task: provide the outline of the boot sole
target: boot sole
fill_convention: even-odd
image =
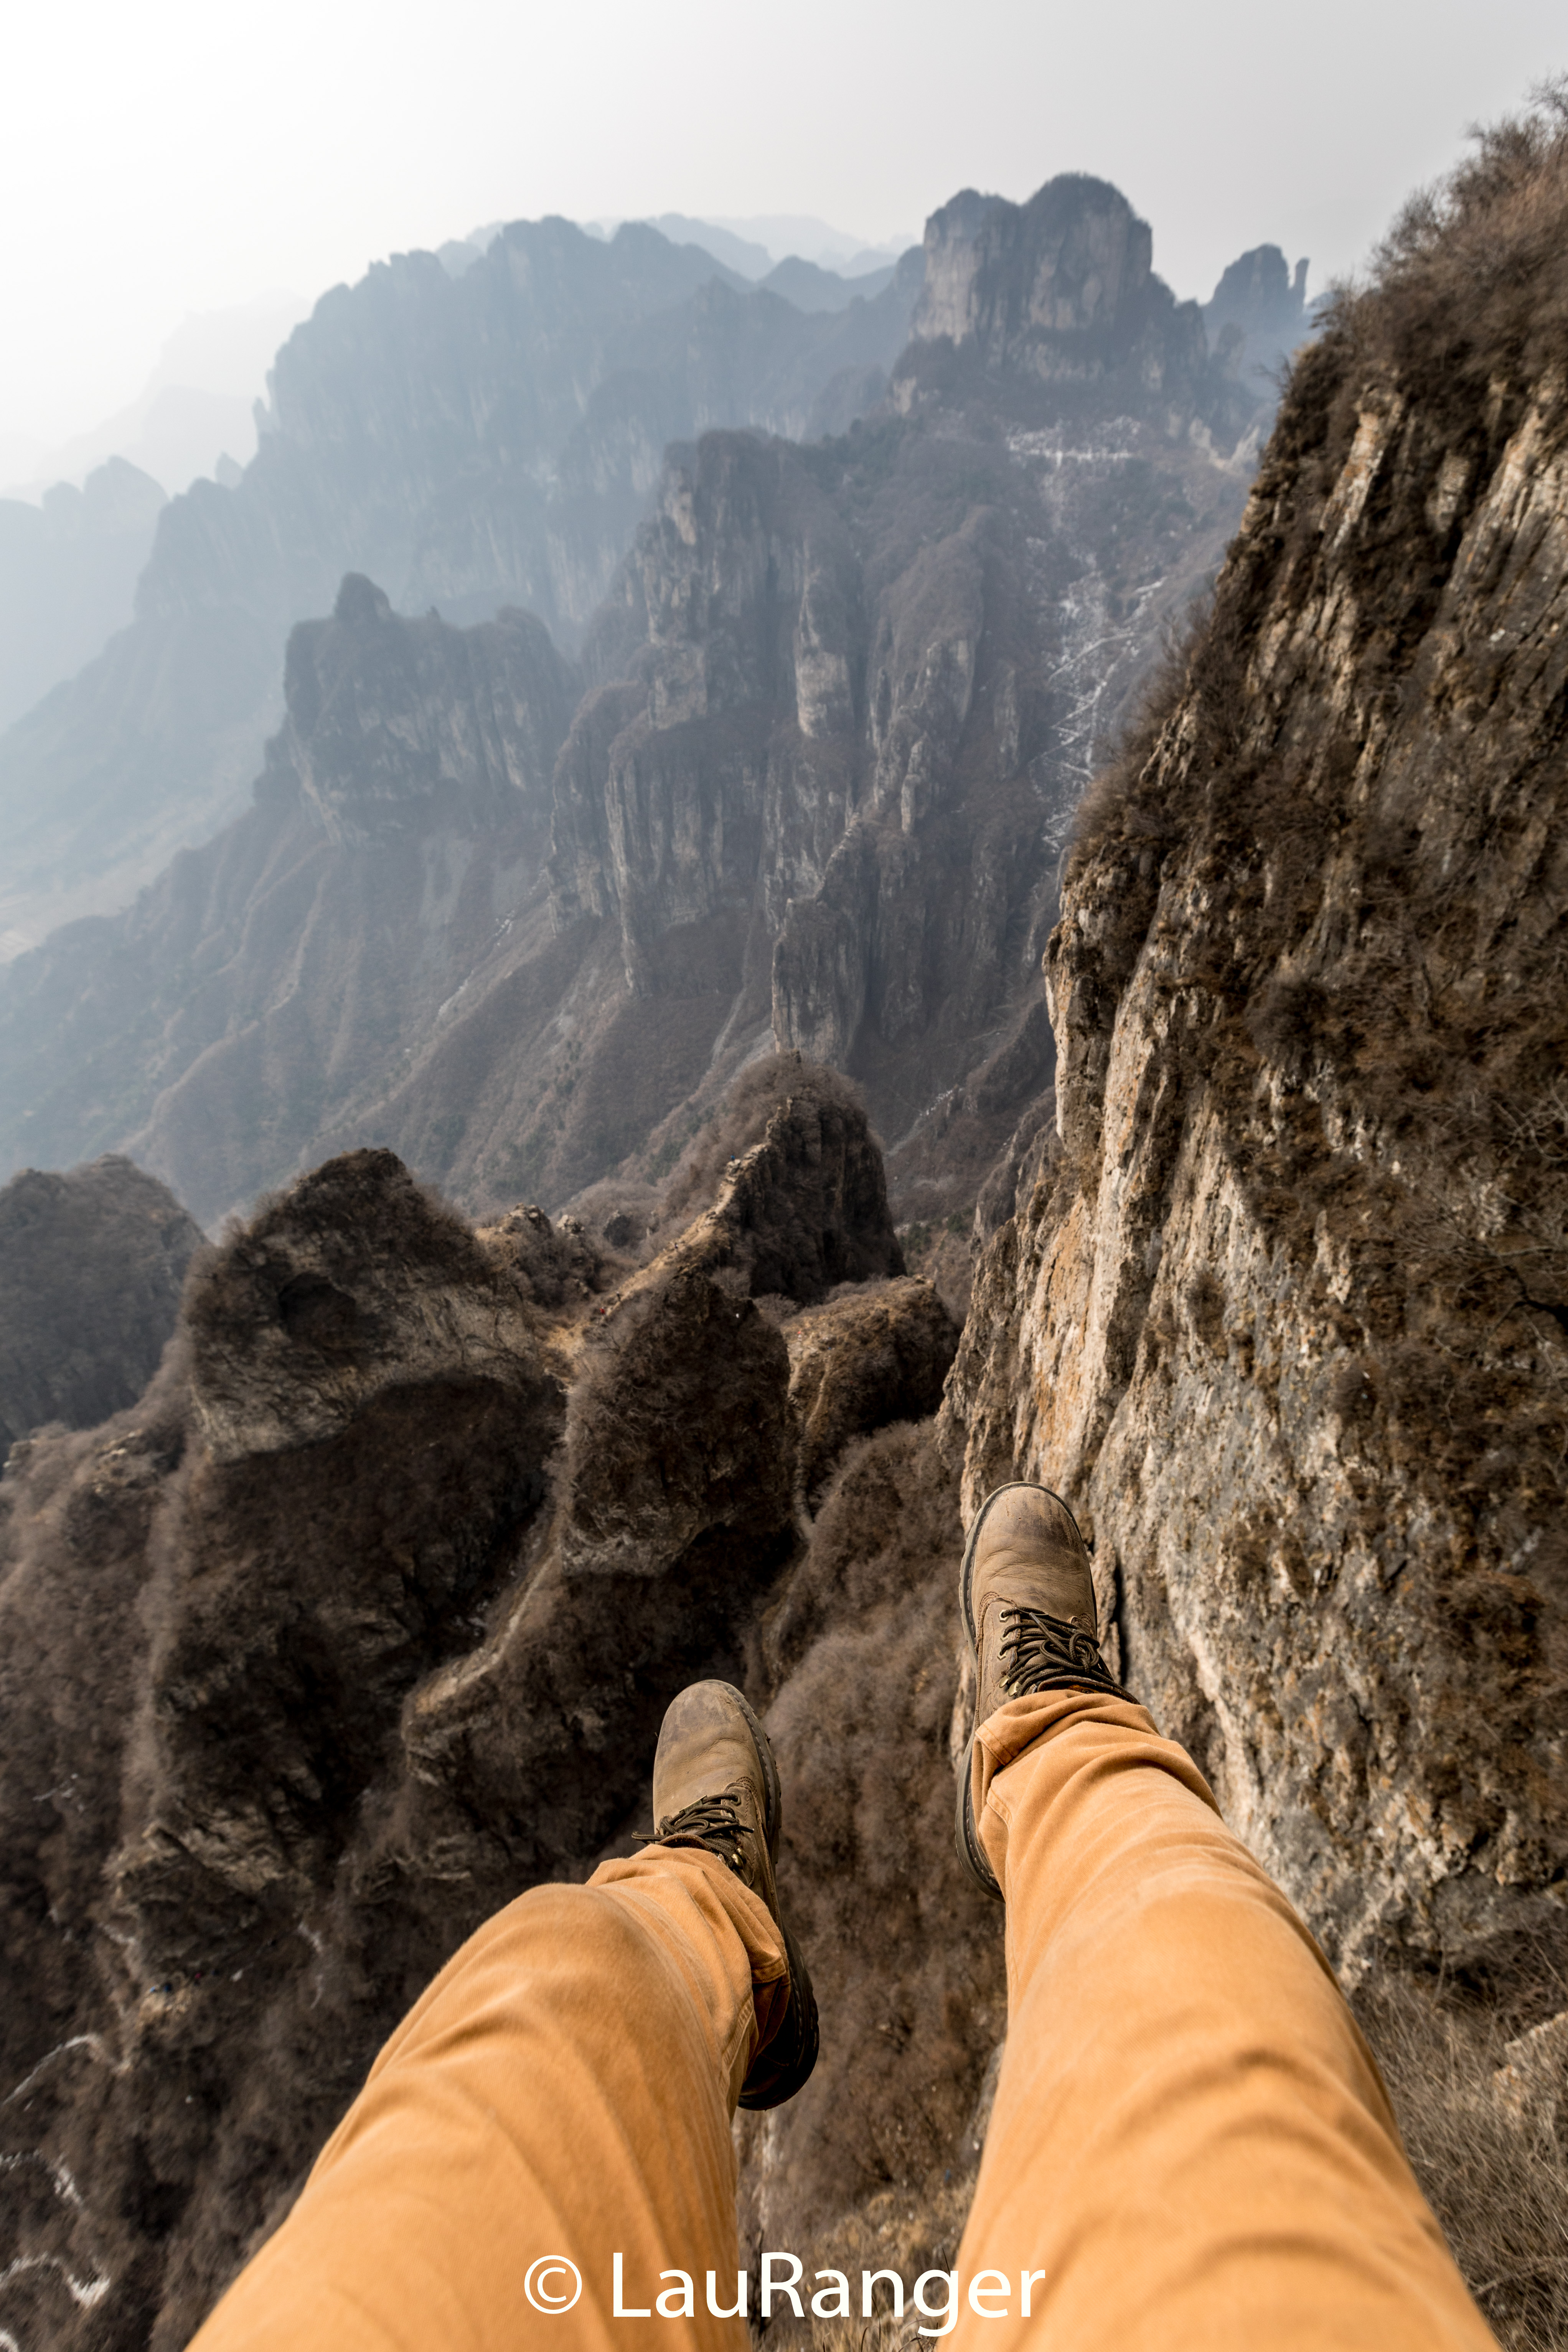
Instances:
[[[974,1738],[973,1731],[966,1748],[956,1796],[954,1837],[959,1860],[985,1892],[1000,1902],[1005,1899],[979,1840],[972,1803],[972,1769]],[[1002,1484],[986,1496],[973,1523],[964,1549],[960,1572],[961,1615],[969,1655],[974,1663],[978,1680],[978,1639],[972,1604],[971,1570],[977,1541],[992,1505],[1005,1494],[1022,1489],[1047,1494],[1066,1511],[1076,1530],[1077,1523],[1065,1501],[1053,1491],[1022,1480]]]

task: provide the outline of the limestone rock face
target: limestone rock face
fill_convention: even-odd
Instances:
[[[1047,183],[1024,205],[965,192],[931,217],[925,234],[925,283],[910,325],[915,344],[943,341],[983,356],[989,365],[1068,384],[1110,378],[1138,409],[1158,401],[1186,415],[1205,405],[1208,352],[1202,316],[1194,303],[1180,304],[1152,271],[1152,233],[1114,186],[1083,174],[1064,174]]]
[[[48,1422],[88,1428],[134,1402],[156,1370],[163,1348],[175,1328],[184,1275],[203,1235],[166,1187],[123,1158],[110,1156],[64,1175],[26,1170],[0,1191],[0,1455],[30,1430]]]
[[[1303,359],[1205,625],[1167,689],[1162,716],[1088,809],[1044,974],[1056,1035],[1058,1147],[987,1249],[947,1406],[969,1506],[999,1475],[1036,1475],[1062,1490],[1094,1538],[1096,1578],[1127,1678],[1205,1762],[1228,1814],[1352,1972],[1388,1947],[1464,1968],[1502,1964],[1522,1938],[1561,1938],[1564,1854],[1563,1444],[1568,1292],[1561,970],[1568,908],[1561,717],[1568,671],[1568,413],[1559,375],[1497,374],[1482,423],[1463,393],[1377,358],[1380,314],[1370,303]]]
[[[659,933],[731,909],[776,922],[791,893],[816,888],[848,818],[855,713],[849,671],[859,644],[860,575],[845,522],[790,448],[718,434],[672,463],[655,519],[644,530],[587,656],[590,668],[627,664],[637,682],[591,697],[580,710],[557,774],[555,911],[563,925],[585,909],[619,918],[628,984],[640,993],[654,987],[651,950]]]

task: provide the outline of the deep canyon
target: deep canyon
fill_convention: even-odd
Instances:
[[[1191,1751],[1378,2027],[1424,2179],[1502,2342],[1564,2341],[1549,2204],[1564,2175],[1568,1359],[1568,133],[1547,114],[1489,146],[1298,350],[1276,415],[1248,369],[1304,332],[1301,282],[1269,248],[1244,257],[1205,315],[1153,276],[1150,230],[1104,182],[1056,179],[1026,206],[961,195],[877,299],[793,337],[775,415],[719,419],[599,393],[549,497],[512,514],[503,611],[407,613],[468,562],[495,487],[458,468],[403,540],[374,482],[324,465],[338,513],[306,617],[279,591],[256,625],[257,667],[293,623],[252,803],[112,911],[58,929],[0,975],[0,1125],[16,1176],[0,1195],[1,1409],[15,1437],[0,1485],[3,2189],[14,2237],[0,2326],[18,2346],[178,2347],[287,2204],[388,2030],[464,1934],[520,1889],[631,1850],[662,1706],[692,1676],[731,1676],[767,1717],[784,1777],[784,1883],[823,2009],[822,2063],[795,2103],[742,2122],[741,2240],[918,2269],[957,2244],[1006,2017],[998,1921],[952,1857],[952,1770],[970,1726],[952,1597],[963,1520],[999,1478],[1047,1480],[1084,1524],[1114,1667]],[[364,298],[416,312],[420,366],[460,344],[463,304],[555,249],[531,230],[440,287],[414,256]],[[1482,2052],[1450,2108],[1479,2157],[1460,2180],[1434,2125],[1440,2048]],[[326,395],[328,331],[355,289],[279,373],[279,410]],[[685,286],[678,247],[657,263],[702,320],[759,297]],[[221,511],[197,499],[158,530],[161,565]],[[61,1338],[68,1274],[106,1309]]]

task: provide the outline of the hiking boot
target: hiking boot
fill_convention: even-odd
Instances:
[[[1011,1483],[994,1489],[983,1504],[970,1531],[961,1571],[961,1608],[967,1643],[977,1667],[976,1729],[1009,1698],[1052,1690],[1085,1689],[1121,1697],[1129,1696],[1110,1676],[1099,1649],[1096,1595],[1089,1556],[1076,1522],[1065,1503],[1044,1486]],[[957,1791],[956,1840],[959,1857],[983,1888],[1000,1900],[1003,1895],[978,1838],[972,1803],[972,1735]]]
[[[780,1912],[774,1873],[783,1818],[779,1775],[768,1737],[741,1692],[725,1682],[710,1680],[690,1685],[669,1705],[661,1727],[652,1777],[656,1842],[677,1846],[700,1846],[721,1860],[765,1904],[783,1937],[789,1971],[789,2000],[784,2018],[765,2045],[755,2053],[739,2097],[742,2107],[763,2110],[783,2104],[803,2086],[815,2067],[818,2046],[817,2012],[807,1969]]]

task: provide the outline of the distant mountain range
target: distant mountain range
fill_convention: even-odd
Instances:
[[[248,811],[172,864],[125,914],[73,924],[12,964],[0,983],[0,1141],[8,1159],[58,1164],[127,1147],[207,1221],[344,1141],[382,1141],[478,1208],[656,1176],[742,1062],[773,1040],[861,1078],[906,1215],[962,1207],[1051,1077],[1035,972],[1056,908],[1056,862],[1090,768],[1168,622],[1214,568],[1239,514],[1273,391],[1247,381],[1246,329],[1231,318],[1213,352],[1203,315],[1154,276],[1150,230],[1106,183],[1069,176],[1020,207],[965,193],[942,210],[881,294],[811,313],[641,226],[600,242],[560,221],[509,228],[458,277],[432,256],[407,256],[326,299],[279,354],[259,457],[234,490],[204,484],[165,511],[131,631],[5,740],[8,823],[37,861],[96,858],[100,888],[211,805],[247,746],[262,774]],[[1226,299],[1268,350],[1302,309],[1281,256],[1240,264]],[[289,609],[333,614],[296,627],[281,659]]]
[[[400,606],[470,621],[513,603],[538,613],[568,648],[579,638],[647,507],[668,442],[714,425],[751,424],[804,437],[841,427],[879,395],[904,340],[921,268],[842,310],[805,310],[645,226],[625,226],[607,243],[559,220],[510,226],[458,276],[430,254],[402,255],[327,295],[278,352],[258,456],[237,484],[201,481],[170,505],[136,593],[135,617],[85,669],[0,737],[0,930],[37,940],[58,919],[125,903],[182,845],[205,837],[238,807],[280,715],[281,649],[291,624],[330,607],[344,570],[370,572]]]

